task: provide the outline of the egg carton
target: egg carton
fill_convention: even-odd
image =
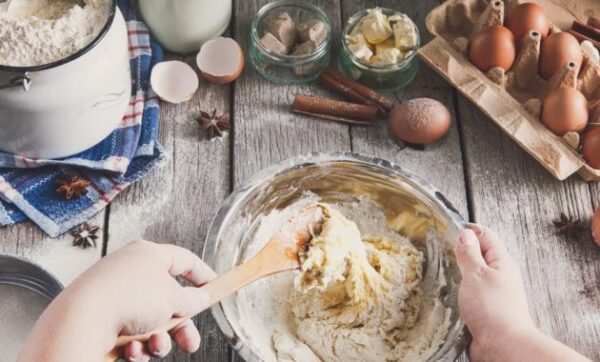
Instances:
[[[485,74],[469,62],[467,55],[468,37],[488,25],[503,24],[505,12],[526,1],[508,0],[449,0],[429,12],[426,21],[427,29],[436,37],[418,51],[419,56],[490,117],[496,124],[558,179],[563,180],[576,173],[587,181],[600,181],[600,170],[593,168],[587,164],[580,152],[580,138],[578,133],[571,132],[562,137],[557,136],[544,126],[540,120],[543,99],[553,90],[562,85],[568,85],[579,89],[588,101],[590,122],[600,122],[600,64],[592,49],[582,46],[584,60],[580,68],[572,63],[566,64],[550,79],[546,81],[538,73],[541,36],[531,30],[517,45],[517,54],[513,65],[508,72],[496,67]],[[550,32],[568,31],[574,19],[584,23],[589,15],[600,14],[600,2],[596,0],[539,0],[533,1],[542,7],[551,25]]]

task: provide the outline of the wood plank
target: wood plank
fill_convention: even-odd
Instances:
[[[50,238],[35,225],[29,222],[14,225],[0,229],[0,253],[25,258],[38,264],[52,274],[66,286],[80,274],[101,258],[104,230],[98,232],[99,237],[97,247],[84,249],[72,246],[73,239],[68,233],[56,239]],[[102,212],[89,222],[104,228],[104,212]]]
[[[394,95],[398,101],[421,97],[433,98],[445,104],[451,112],[454,121],[448,135],[441,141],[429,146],[423,151],[413,149],[393,140],[393,136],[389,133],[386,120],[382,120],[378,127],[369,129],[353,127],[351,131],[353,151],[372,155],[397,163],[410,170],[435,186],[450,200],[465,219],[469,219],[467,196],[467,187],[465,183],[461,145],[461,139],[458,125],[460,121],[455,112],[455,98],[453,88],[435,72],[424,63],[419,60],[419,69],[416,77],[405,89],[398,91]],[[342,17],[345,21],[358,11],[376,6],[384,7],[401,11],[405,13],[414,20],[419,29],[421,37],[421,44],[426,44],[432,38],[425,26],[425,18],[431,9],[438,5],[438,1],[433,0],[399,3],[393,0],[374,1],[370,0],[342,2]],[[463,361],[468,360],[465,353],[458,360]]]
[[[295,94],[300,93],[315,95],[327,95],[326,91],[315,85],[293,86],[277,85],[268,82],[252,69],[247,69],[235,85],[234,96],[235,105],[234,116],[235,123],[234,132],[233,182],[236,187],[240,185],[249,177],[260,170],[274,163],[300,155],[317,152],[351,151],[350,138],[348,126],[318,120],[290,113],[289,109]],[[241,44],[246,53],[249,48],[249,36],[251,23],[258,9],[271,1],[265,0],[236,1],[234,28],[235,37]],[[332,23],[334,39],[338,39],[341,31],[340,1],[310,0],[326,12]],[[243,360],[233,352],[232,361]]]
[[[228,135],[218,139],[208,140],[194,119],[203,110],[208,111],[214,108],[222,112],[229,112],[231,87],[211,85],[201,79],[199,90],[192,100],[180,105],[162,104],[161,115],[161,141],[170,157],[169,163],[118,196],[112,204],[110,216],[110,236],[108,248],[109,252],[117,249],[132,240],[141,238],[158,242],[177,244],[201,255],[208,227],[220,204],[230,192],[230,156],[229,149],[230,139]],[[223,361],[229,358],[229,348],[208,311],[194,319],[203,339],[200,351],[191,356],[179,351],[170,355],[166,360],[177,361]],[[195,68],[193,55],[184,59]],[[181,59],[180,55],[168,55],[168,59]]]
[[[300,93],[321,95],[326,93],[319,87],[314,85],[298,86],[288,86],[269,83],[253,70],[247,69],[235,85],[234,99],[235,103],[234,117],[235,121],[234,134],[234,185],[238,185],[259,170],[276,162],[296,156],[316,152],[350,151],[348,126],[341,125],[300,116],[290,113],[289,109],[295,94]],[[235,31],[236,37],[247,54],[249,47],[249,36],[251,23],[258,9],[269,2],[265,0],[258,1],[236,1]],[[331,20],[334,27],[334,34],[340,34],[340,10],[339,1],[320,1],[313,1],[325,11]],[[248,68],[252,67],[248,61]]]
[[[599,360],[600,321],[598,283],[600,272],[600,248],[594,245],[588,232],[579,239],[570,241],[556,234],[552,222],[563,212],[585,220],[592,215],[592,197],[589,186],[576,177],[561,183],[554,178],[498,129],[486,117],[464,98],[459,98],[459,112],[465,146],[465,155],[467,163],[467,179],[472,189],[473,216],[475,221],[498,231],[510,251],[521,267],[533,317],[541,330],[595,360]],[[594,199],[597,204],[598,189],[594,185]]]

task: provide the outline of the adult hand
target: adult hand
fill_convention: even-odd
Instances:
[[[525,289],[518,265],[509,254],[503,242],[491,230],[471,223],[468,229],[462,231],[455,251],[462,276],[458,299],[460,313],[473,337],[469,352],[470,361],[590,361],[573,350],[539,331],[534,324],[529,313]]]
[[[113,348],[119,335],[133,335],[147,332],[166,323],[174,316],[188,316],[199,310],[207,308],[208,294],[199,287],[215,278],[216,274],[194,254],[188,250],[172,245],[137,241],[107,256],[83,274],[54,300],[37,322],[22,351],[19,361],[103,361],[104,356]],[[130,361],[147,361],[152,357],[165,357],[172,349],[171,338],[185,351],[194,353],[200,346],[200,335],[192,321],[188,319],[170,331],[153,335],[147,343],[133,342],[125,346],[123,357]],[[194,287],[183,287],[174,277],[184,278]]]

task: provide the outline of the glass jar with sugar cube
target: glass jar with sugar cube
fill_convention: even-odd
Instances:
[[[407,15],[400,12],[384,8],[375,8],[362,11],[351,17],[344,29],[341,41],[341,50],[337,65],[342,73],[366,85],[383,92],[391,92],[403,88],[415,77],[417,70],[417,62],[416,53],[420,45],[420,36],[417,26]]]
[[[251,27],[249,58],[256,71],[268,80],[280,84],[294,84],[307,83],[316,79],[321,71],[330,62],[331,34],[331,26],[330,21],[326,14],[316,6],[304,1],[294,0],[280,0],[268,4],[259,10]]]

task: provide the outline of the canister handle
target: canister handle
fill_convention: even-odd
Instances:
[[[3,85],[0,85],[0,90],[5,89],[17,87],[22,87],[26,93],[29,89],[32,81],[31,80],[28,73],[23,74],[15,77],[11,79],[10,79],[8,83]]]

